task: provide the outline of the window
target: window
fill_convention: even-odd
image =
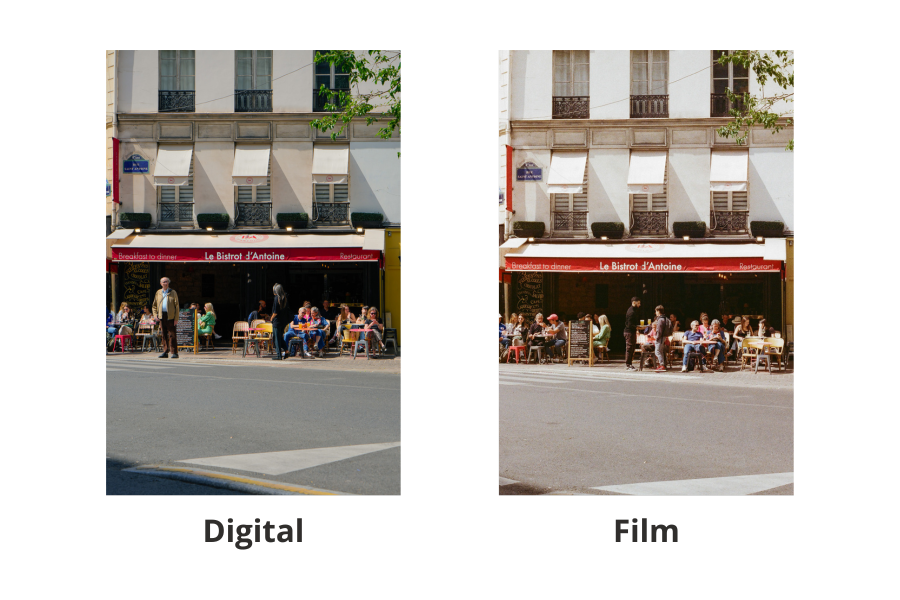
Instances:
[[[632,212],[632,224],[631,229],[633,233],[656,234],[668,234],[667,218],[668,214],[667,207],[667,170],[666,168],[662,192],[643,194],[631,194]]]
[[[554,67],[554,96],[589,96],[589,51],[564,51],[554,50],[553,55]]]
[[[272,90],[272,50],[239,50],[235,52],[236,66],[236,90]]]
[[[188,179],[186,184],[179,186],[157,186],[161,222],[193,222],[193,157],[192,155]]]
[[[726,88],[734,94],[739,95],[749,92],[749,71],[747,67],[732,63],[722,65],[717,62],[722,56],[734,54],[736,51],[714,50],[712,54],[712,69],[711,116],[728,116],[733,106],[727,101]]]
[[[749,212],[747,191],[711,191],[712,210],[710,231],[724,233],[739,233],[748,231],[748,218]]]
[[[668,118],[668,50],[632,50],[631,55],[631,101],[630,114],[631,118]]]
[[[314,208],[313,221],[320,224],[342,224],[349,221],[349,184],[326,184],[314,183]]]
[[[159,55],[159,112],[194,112],[195,68],[195,50],[160,50]]]
[[[169,50],[167,51],[159,51],[160,90],[194,90],[195,68],[195,50]]]
[[[235,224],[239,226],[271,226],[271,153],[270,151],[265,185],[245,186],[235,186],[236,204],[237,202]]]
[[[235,112],[272,112],[272,50],[237,50],[235,54]]]
[[[316,62],[314,73],[314,89],[313,110],[316,112],[322,112],[326,103],[334,103],[337,99],[333,96],[320,96],[319,91],[322,85],[329,90],[341,90],[349,92],[350,88],[349,78],[349,73],[342,71],[340,67],[336,67],[333,63],[329,63],[325,61]],[[325,50],[318,50],[317,53],[323,54],[330,51]]]
[[[554,210],[553,230],[557,232],[564,231],[586,231],[588,216],[588,168],[589,162],[586,162],[582,186],[582,193],[576,194],[562,194],[556,193],[552,194],[553,212]]]

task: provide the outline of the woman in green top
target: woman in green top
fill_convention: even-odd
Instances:
[[[213,334],[213,329],[216,323],[216,319],[212,303],[206,303],[204,307],[206,312],[200,317],[199,330],[200,334]]]
[[[599,327],[599,333],[594,335],[592,344],[594,348],[608,345],[608,341],[611,333],[611,328],[608,319],[606,315],[600,315],[597,319],[597,324]]]

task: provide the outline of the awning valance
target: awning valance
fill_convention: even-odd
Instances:
[[[547,177],[548,193],[573,194],[583,194],[583,183],[587,157],[587,152],[554,152],[551,157],[551,163],[549,173]]]
[[[211,234],[167,235],[137,235],[111,247],[112,261],[179,262],[282,262],[379,261],[382,253],[378,250],[364,249],[365,236],[361,234],[333,235],[303,234],[299,235],[235,234],[224,233],[220,235]]]
[[[778,241],[784,246],[784,240],[773,240],[771,246],[766,239],[766,244],[751,243],[741,244],[660,244],[652,243],[630,244],[552,244],[530,243],[506,253],[504,268],[509,271],[590,272],[623,273],[645,272],[652,273],[691,272],[780,272],[783,256],[777,249]]]
[[[655,194],[664,192],[666,169],[667,153],[664,149],[655,151],[631,151],[629,169],[627,182],[629,194]]]
[[[233,186],[253,186],[266,184],[270,157],[270,147],[266,145],[246,145],[235,147],[235,155],[233,169]]]
[[[710,191],[747,191],[748,171],[748,151],[721,151],[713,150],[711,154],[710,173]]]
[[[179,186],[186,185],[189,177],[192,157],[193,146],[187,145],[160,145],[158,151],[154,172],[154,186]]]
[[[349,145],[315,145],[314,149],[312,173],[314,183],[343,184],[348,183]]]

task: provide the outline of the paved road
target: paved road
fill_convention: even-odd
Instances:
[[[196,484],[197,479],[214,483],[259,480],[284,487],[357,494],[400,494],[400,375],[368,372],[317,370],[313,361],[297,366],[267,360],[265,364],[223,365],[161,359],[154,361],[120,356],[107,358],[107,494],[210,493],[211,488]],[[148,464],[165,468],[156,474],[205,474],[188,482],[166,480],[123,470]]]
[[[793,377],[766,374],[710,373],[626,373],[624,369],[501,364],[500,370],[500,494],[584,493],[588,494],[699,495],[793,494]]]

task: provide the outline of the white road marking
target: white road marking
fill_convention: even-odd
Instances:
[[[391,442],[350,446],[332,447],[285,451],[187,459],[180,460],[175,462],[195,464],[262,473],[270,475],[278,475],[310,468],[400,446],[400,442]]]
[[[124,364],[120,363],[115,365],[115,367],[120,367],[124,370],[145,369],[155,370],[172,368],[176,365],[168,365],[162,366],[162,365]],[[114,368],[108,362],[107,367],[108,370]]]
[[[514,484],[519,482],[515,480],[508,479],[503,477],[499,477],[499,485],[501,486]]]
[[[604,486],[591,488],[598,490],[615,492],[632,495],[655,496],[729,496],[746,495],[794,483],[794,473],[786,473],[724,477],[700,479],[639,483]]]
[[[498,383],[501,385],[514,385],[512,386],[521,385],[526,385],[528,384],[524,383],[505,381],[502,380]]]

